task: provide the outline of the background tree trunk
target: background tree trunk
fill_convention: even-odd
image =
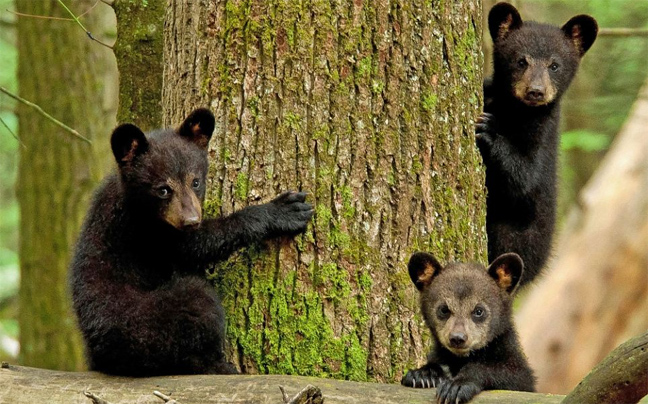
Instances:
[[[572,389],[587,373],[590,369],[620,343],[648,330],[648,255],[648,162],[648,138],[645,131],[648,126],[648,80],[644,85],[628,120],[595,174],[581,193],[578,206],[572,211],[563,234],[557,243],[556,256],[539,284],[531,291],[517,315],[517,321],[523,346],[538,377],[538,391],[564,393]]]
[[[270,1],[252,0],[187,2],[176,0],[170,2],[165,25],[163,119],[166,126],[175,126],[196,106],[210,106],[218,119],[211,145],[211,186],[205,210],[212,215],[228,214],[251,203],[264,202],[287,189],[304,189],[317,210],[311,230],[283,247],[245,252],[218,269],[214,276],[228,313],[229,356],[245,372],[317,375],[360,380],[398,381],[406,369],[424,362],[428,347],[423,336],[428,334],[419,315],[416,293],[405,268],[411,252],[428,249],[443,260],[485,260],[485,214],[482,163],[474,144],[474,121],[481,108],[481,4],[478,0],[458,2],[398,1]]]
[[[21,149],[17,193],[20,205],[20,252],[21,282],[19,290],[21,362],[33,366],[70,370],[83,368],[82,347],[69,306],[67,287],[67,269],[71,252],[92,192],[103,175],[109,161],[109,131],[115,123],[116,99],[116,65],[111,51],[89,40],[75,23],[31,18],[18,18],[19,78],[21,96],[39,105],[55,117],[94,141],[91,145],[79,140],[44,118],[34,110],[21,104],[18,106],[19,134],[26,147]],[[16,0],[17,11],[24,13],[62,17],[70,17],[56,0]],[[114,23],[106,6],[99,5],[95,11],[84,18],[84,25],[100,39]],[[95,1],[66,1],[66,5],[79,14],[91,7]]]
[[[112,6],[116,14],[118,36],[114,46],[114,50],[120,75],[119,86],[119,107],[116,120],[121,123],[128,122],[135,124],[146,132],[160,127],[162,120],[161,100],[162,82],[163,19],[166,2],[161,0],[148,1],[114,0]]]

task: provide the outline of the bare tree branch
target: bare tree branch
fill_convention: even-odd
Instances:
[[[78,17],[64,4],[62,0],[58,0],[59,4],[63,7],[64,7],[66,11],[70,14],[75,22],[85,31],[87,36],[92,40],[110,49],[114,49],[111,46],[95,38],[90,31],[88,31],[85,27],[80,21]],[[97,3],[91,7],[94,8]]]
[[[23,148],[26,148],[25,144],[24,144],[18,136],[18,135],[14,133],[2,118],[0,118],[0,123],[2,123],[2,124],[20,144]]]
[[[20,102],[33,108],[42,115],[49,120],[73,135],[78,138],[92,145],[92,141],[78,133],[76,130],[71,128],[53,117],[47,113],[39,106],[10,92],[4,87],[0,87],[0,92],[4,93],[10,97]]]
[[[90,398],[93,402],[93,404],[111,404],[111,403],[105,400],[104,400],[97,396],[93,393],[89,391],[84,391],[83,393],[86,397]]]
[[[648,36],[648,29],[642,28],[601,28],[598,33],[599,36],[618,37],[644,36]]]

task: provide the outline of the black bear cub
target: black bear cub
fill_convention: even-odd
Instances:
[[[261,240],[284,235],[291,236],[304,231],[313,213],[303,193],[287,192],[266,204],[248,207],[223,218],[202,220],[202,211],[208,167],[207,148],[215,123],[213,114],[205,109],[197,109],[187,117],[177,130],[157,130],[146,135],[134,125],[124,124],[114,130],[111,140],[112,150],[118,164],[118,172],[108,177],[96,193],[79,238],[71,267],[73,303],[84,339],[90,368],[112,374],[138,376],[170,374],[236,373],[236,369],[224,358],[224,312],[215,291],[205,278],[205,265],[227,258],[235,250]]]
[[[484,85],[485,106],[476,128],[477,143],[486,166],[488,251],[490,260],[506,252],[516,252],[525,261],[525,274],[521,281],[521,286],[530,283],[543,268],[550,253],[556,206],[556,163],[558,143],[559,102],[577,71],[580,60],[593,43],[597,35],[597,23],[592,17],[585,15],[574,16],[562,28],[530,21],[523,22],[517,10],[511,4],[499,3],[491,9],[488,20],[490,33],[494,43],[494,75]]]
[[[434,340],[434,346],[428,357],[428,363],[419,369],[409,371],[402,379],[402,384],[411,387],[426,388],[437,387],[437,403],[465,403],[481,391],[498,389],[524,391],[535,391],[535,379],[520,346],[512,319],[512,300],[523,273],[523,262],[517,254],[509,253],[496,258],[487,269],[478,264],[452,263],[442,267],[433,255],[426,253],[416,253],[411,257],[408,265],[409,275],[419,291],[422,314]]]

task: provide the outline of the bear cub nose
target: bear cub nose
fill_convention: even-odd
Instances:
[[[462,333],[451,333],[449,338],[451,346],[454,348],[461,348],[465,345],[467,338],[466,334]]]
[[[183,227],[189,229],[195,228],[198,227],[201,221],[200,217],[196,215],[197,216],[193,216],[185,218],[183,222]]]
[[[534,101],[542,101],[544,98],[544,89],[541,87],[532,87],[530,88],[529,88],[526,95],[527,99]]]

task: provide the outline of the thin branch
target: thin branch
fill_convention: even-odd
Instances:
[[[156,390],[157,391],[153,391],[153,394],[159,398],[165,401],[166,404],[180,404],[179,402],[164,394]]]
[[[648,36],[648,29],[640,28],[601,28],[598,33],[599,36],[620,37],[646,36]]]
[[[21,140],[10,128],[2,118],[0,118],[0,122],[19,143],[23,148],[26,148],[25,144],[21,141]]]
[[[39,106],[16,95],[10,92],[4,87],[0,87],[0,92],[4,93],[10,97],[20,102],[33,108],[43,116],[73,135],[78,138],[92,145],[92,141],[78,133],[75,129],[73,129],[61,122],[56,119],[47,113]]]
[[[85,27],[80,21],[78,17],[64,4],[62,0],[58,0],[59,4],[71,15],[73,19],[85,32],[88,37],[92,40],[110,49],[114,49],[111,46],[95,38],[90,31],[88,31]],[[95,5],[96,7],[96,2]]]
[[[47,16],[28,14],[18,12],[7,9],[5,10],[10,13],[19,17],[24,17],[40,19],[54,20],[63,21],[74,21],[73,19],[69,18],[57,17]]]
[[[112,404],[107,401],[102,399],[93,393],[89,391],[84,391],[83,393],[86,397],[90,398],[93,402],[93,404]]]

